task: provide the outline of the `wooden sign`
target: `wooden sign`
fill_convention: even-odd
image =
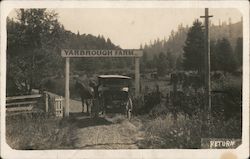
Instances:
[[[62,49],[61,52],[61,56],[64,57],[141,57],[143,52],[142,51],[142,50],[127,49],[121,50],[82,50],[66,49]]]

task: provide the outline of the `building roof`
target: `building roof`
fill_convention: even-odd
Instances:
[[[99,75],[98,78],[118,78],[127,79],[131,79],[131,77],[120,75]]]

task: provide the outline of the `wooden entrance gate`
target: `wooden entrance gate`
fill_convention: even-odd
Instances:
[[[62,49],[61,52],[61,56],[66,58],[65,73],[65,101],[64,116],[67,117],[69,116],[69,82],[70,62],[70,58],[75,57],[73,58],[93,57],[130,57],[135,58],[135,95],[138,96],[139,96],[140,86],[140,72],[139,68],[140,64],[139,63],[139,59],[142,55],[142,50],[134,50],[130,49],[122,50],[80,50],[66,49]]]

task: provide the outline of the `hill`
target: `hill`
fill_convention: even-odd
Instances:
[[[64,76],[65,61],[61,56],[61,48],[84,49],[118,49],[119,47],[112,43],[109,38],[104,38],[102,35],[96,36],[89,34],[74,33],[65,29],[63,25],[58,22],[57,17],[55,13],[45,9],[20,9],[17,13],[19,18],[15,20],[7,18],[7,83],[7,96],[13,95],[30,94],[33,87],[38,89],[42,82],[43,81],[50,77],[60,77]],[[88,72],[97,70],[103,67],[107,68],[111,68],[115,66],[121,66],[125,65],[127,61],[120,62],[119,60],[113,59],[102,59],[100,58],[96,59],[72,58],[71,63],[71,73],[84,70]]]
[[[142,48],[147,54],[148,60],[153,60],[153,57],[161,52],[167,54],[168,51],[172,52],[174,56],[175,62],[179,56],[182,56],[183,52],[183,46],[184,46],[188,31],[190,27],[186,26],[184,27],[181,23],[176,31],[172,30],[170,35],[168,39],[164,39],[160,40],[161,39],[154,40],[154,42],[149,44],[145,44],[144,46],[141,46],[141,50]],[[243,29],[242,25],[242,21],[233,24],[224,22],[220,25],[216,25],[212,24],[210,26],[210,35],[211,41],[220,39],[224,37],[228,39],[230,41],[232,48],[235,48],[237,39],[243,36],[243,32],[242,34]]]

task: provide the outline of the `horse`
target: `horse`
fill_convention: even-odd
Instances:
[[[84,104],[86,104],[87,108],[87,112],[88,116],[90,114],[90,110],[89,110],[92,103],[94,97],[94,93],[93,89],[89,86],[84,85],[86,84],[81,83],[77,80],[76,79],[75,88],[75,89],[80,96],[81,97],[82,107],[82,113],[84,110]]]

